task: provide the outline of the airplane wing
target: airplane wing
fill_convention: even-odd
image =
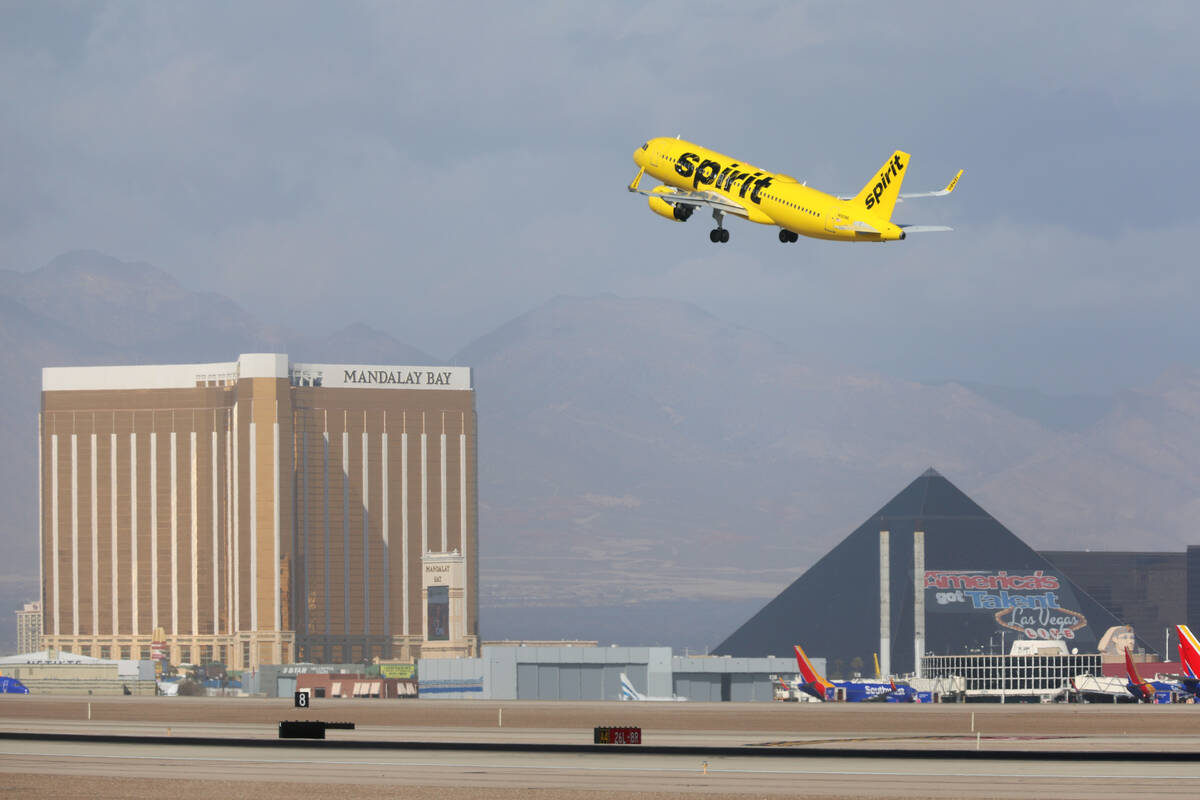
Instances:
[[[703,206],[715,209],[727,214],[748,219],[748,213],[743,206],[717,193],[706,191],[702,192],[677,190],[673,192],[653,192],[630,186],[629,191],[655,198],[674,205]]]
[[[926,197],[938,197],[950,194],[955,188],[963,173],[961,168],[947,185],[944,189],[926,192],[912,193],[902,193],[898,195],[897,201],[901,202],[906,199],[910,199]],[[857,195],[838,195],[838,200],[852,200]]]

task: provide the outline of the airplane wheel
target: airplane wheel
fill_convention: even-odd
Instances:
[[[788,231],[781,229],[778,234],[779,241],[782,243],[790,242],[790,236]]]
[[[710,240],[712,243],[716,243],[720,241],[720,237],[721,231],[718,229],[714,229],[710,231]]]
[[[799,235],[794,232],[789,232],[790,243],[797,243]]]
[[[723,243],[728,243],[730,235],[728,229],[720,229],[720,241]]]

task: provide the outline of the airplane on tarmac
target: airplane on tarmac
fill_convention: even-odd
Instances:
[[[1142,680],[1139,676],[1133,662],[1129,648],[1125,648],[1126,668],[1129,681],[1126,688],[1138,701],[1157,704],[1173,702],[1173,696],[1181,692],[1182,686],[1175,681],[1153,680]]]
[[[1161,682],[1172,685],[1176,693],[1187,697],[1189,701],[1194,702],[1200,698],[1200,643],[1187,625],[1176,625],[1178,640],[1178,654],[1184,674],[1179,675],[1175,674],[1157,676]]]
[[[1176,625],[1178,640],[1178,652],[1185,675],[1178,676],[1179,681],[1187,691],[1194,695],[1200,695],[1200,643],[1187,625]]]
[[[955,189],[962,170],[941,190],[908,194],[899,193],[910,155],[896,150],[856,195],[835,196],[816,190],[790,176],[766,171],[693,143],[674,138],[657,137],[646,142],[632,155],[640,169],[627,190],[647,196],[650,209],[664,218],[684,222],[700,207],[711,209],[716,225],[709,237],[712,242],[729,242],[729,231],[723,226],[726,214],[762,224],[779,226],[779,242],[796,242],[800,235],[827,240],[880,242],[905,239],[908,233],[950,231],[949,227],[891,223],[895,203],[909,198],[945,196]],[[640,181],[646,173],[664,184],[648,190],[640,189]]]
[[[662,702],[685,702],[688,698],[675,695],[668,696],[651,696],[643,695],[635,689],[626,674],[622,672],[620,675],[621,699],[624,700],[643,701]]]
[[[10,677],[0,676],[0,694],[30,694],[30,690],[18,679]]]
[[[1116,677],[1097,677],[1089,675],[1081,675],[1072,680],[1072,689],[1089,698],[1114,698],[1132,695],[1136,702],[1170,703],[1174,694],[1176,699],[1182,696],[1186,702],[1195,702],[1200,696],[1200,644],[1187,625],[1177,625],[1178,643],[1178,653],[1184,675],[1158,675],[1154,681],[1143,681],[1138,674],[1131,657],[1130,650],[1126,647],[1126,665],[1127,681],[1123,683]]]
[[[819,674],[800,646],[796,644],[794,648],[802,679],[794,687],[822,701],[869,702],[910,702],[923,703],[932,702],[932,694],[928,692],[920,692],[905,684],[897,684],[893,679],[874,681],[853,680],[843,681],[828,681]]]

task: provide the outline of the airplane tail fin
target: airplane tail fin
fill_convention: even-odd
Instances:
[[[643,696],[635,689],[626,674],[622,672],[619,677],[621,690],[621,696],[623,700],[642,700]]]
[[[909,154],[902,151],[895,151],[891,157],[866,184],[860,192],[851,202],[868,214],[886,222],[890,221],[898,196],[906,167],[910,158]]]
[[[1131,683],[1140,685],[1142,682],[1137,672],[1136,668],[1132,659],[1130,650],[1127,646],[1125,649],[1125,656],[1127,675]]]
[[[1178,637],[1178,651],[1184,669],[1190,678],[1200,678],[1200,643],[1187,625],[1176,625]]]
[[[800,673],[805,682],[817,689],[822,697],[824,697],[826,689],[831,686],[816,670],[802,649],[799,645],[795,645],[794,648]]]
[[[1134,665],[1131,655],[1130,649],[1126,646],[1125,650],[1126,658],[1126,667],[1130,686],[1136,689],[1142,701],[1154,702],[1155,693],[1154,689],[1147,683],[1141,680]]]

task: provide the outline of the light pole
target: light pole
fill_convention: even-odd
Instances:
[[[1007,677],[1007,655],[1005,651],[1005,632],[1001,630],[1001,660],[1000,664],[1002,681],[1001,690],[1001,704],[1005,704],[1005,700]]]

